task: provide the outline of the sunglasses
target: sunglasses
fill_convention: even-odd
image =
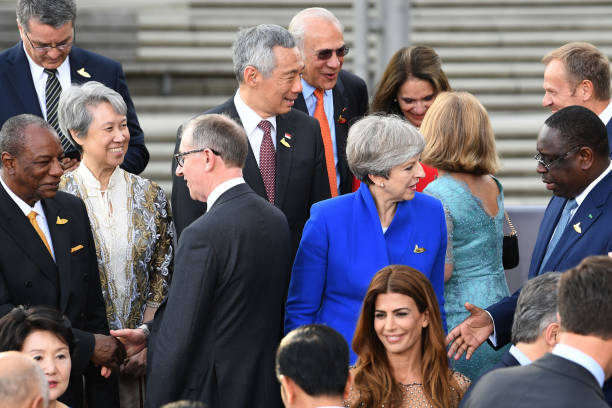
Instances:
[[[325,49],[318,51],[315,53],[316,57],[320,60],[327,60],[331,58],[334,52],[335,52],[338,58],[341,58],[345,56],[349,52],[349,48],[345,45],[343,45],[343,46],[335,50],[331,49]]]

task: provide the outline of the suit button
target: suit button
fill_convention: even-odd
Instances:
[[[25,287],[28,288],[32,287],[32,281],[25,281]]]

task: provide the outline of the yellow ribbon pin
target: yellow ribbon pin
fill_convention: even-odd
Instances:
[[[77,70],[77,73],[82,76],[86,78],[91,78],[91,76],[87,71],[86,73],[85,68],[80,68],[82,69]]]
[[[66,219],[60,218],[58,215],[56,222],[56,224],[62,225],[67,223],[69,221]]]
[[[414,252],[415,253],[421,253],[425,252],[425,248],[418,247],[418,245],[415,245]]]
[[[281,145],[282,143],[285,147],[289,148],[291,147],[289,143],[287,142],[285,138],[282,138],[281,141]]]
[[[581,234],[582,230],[581,232],[580,222],[577,222],[579,223],[573,225],[574,230],[578,233]]]

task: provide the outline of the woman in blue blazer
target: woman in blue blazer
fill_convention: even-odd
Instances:
[[[419,270],[432,282],[439,303],[445,330],[446,326],[444,307],[444,261],[447,239],[445,219],[441,203],[436,199],[416,192],[416,185],[424,173],[418,161],[425,144],[422,136],[412,125],[396,116],[371,115],[357,122],[350,129],[347,144],[347,159],[352,172],[362,183],[356,192],[320,202],[312,206],[310,218],[305,226],[293,268],[286,309],[285,332],[304,324],[315,323],[326,324],[341,332],[350,345],[362,302],[371,278],[380,269],[391,264],[404,264]],[[355,361],[356,355],[351,351],[351,364]]]

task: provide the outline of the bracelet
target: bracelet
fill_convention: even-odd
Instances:
[[[147,325],[145,324],[143,324],[139,326],[138,325],[137,329],[141,329],[144,333],[146,339],[147,338],[148,339],[150,335],[150,331]]]

